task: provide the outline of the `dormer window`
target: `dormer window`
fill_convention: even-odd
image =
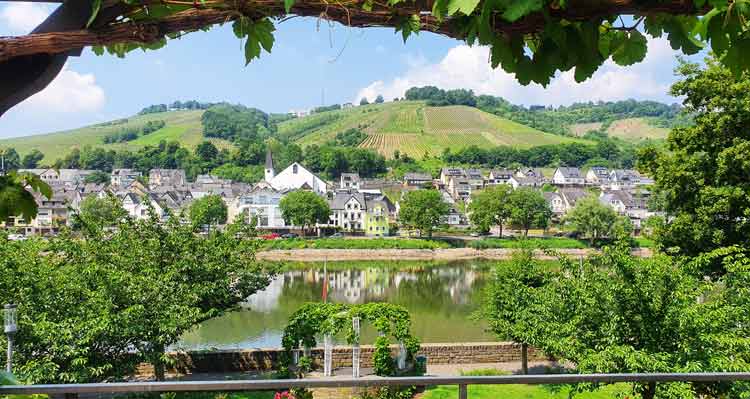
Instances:
[[[293,166],[293,174],[297,174],[298,172],[298,166],[299,165],[295,164]]]

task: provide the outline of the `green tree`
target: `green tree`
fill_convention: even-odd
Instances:
[[[86,176],[84,180],[85,183],[108,184],[111,181],[110,174],[100,170],[97,170],[92,173]]]
[[[576,232],[582,233],[589,238],[592,247],[597,240],[606,237],[612,237],[614,227],[618,217],[617,213],[610,207],[603,204],[595,197],[591,196],[578,200],[575,206],[565,218],[566,223],[570,223]]]
[[[36,168],[39,164],[39,163],[44,157],[43,153],[37,149],[33,149],[22,158],[21,163],[23,168]]]
[[[378,95],[375,100],[374,103],[378,104],[382,104],[385,101],[382,95]]]
[[[89,195],[80,202],[80,211],[78,212],[74,221],[74,227],[83,228],[98,228],[115,226],[128,216],[119,198],[111,194],[105,196],[100,198],[95,195]]]
[[[369,103],[369,102],[366,97],[364,97],[360,100],[359,105],[361,106],[370,104]]]
[[[547,299],[546,285],[550,277],[545,267],[539,260],[535,259],[533,249],[526,245],[514,251],[510,262],[499,264],[495,267],[487,285],[484,290],[482,306],[475,316],[480,319],[486,320],[490,330],[502,340],[510,340],[522,344],[522,368],[523,374],[528,374],[528,345],[539,346],[544,344],[544,328],[547,324],[546,319],[549,313],[549,307]]]
[[[509,199],[509,205],[511,210],[510,217],[510,221],[513,226],[524,231],[524,236],[527,236],[530,228],[545,228],[548,226],[552,213],[550,208],[546,201],[540,192],[533,189],[524,187],[513,191]]]
[[[489,232],[492,226],[499,226],[499,237],[503,236],[503,225],[511,215],[511,208],[508,203],[513,191],[511,186],[503,184],[488,187],[488,188],[472,196],[472,201],[469,205],[469,217],[471,222],[482,232]]]
[[[10,171],[18,169],[21,165],[21,159],[17,151],[13,148],[7,148],[0,150],[1,166],[3,172]]]
[[[682,79],[672,86],[670,93],[676,97],[684,97],[685,112],[693,114],[695,123],[691,126],[677,127],[670,132],[665,151],[660,151],[652,146],[639,153],[639,167],[653,177],[661,200],[660,204],[670,217],[656,238],[657,244],[683,255],[692,256],[719,248],[733,245],[750,246],[750,182],[747,178],[750,174],[750,135],[750,109],[746,105],[750,100],[750,75],[734,76],[730,70],[722,66],[715,59],[708,59],[705,68],[695,64],[683,62],[676,70]]]
[[[300,190],[289,193],[282,198],[279,205],[285,223],[302,227],[303,236],[306,232],[307,228],[318,223],[327,223],[331,213],[329,205],[324,199],[313,192]]]
[[[434,228],[440,225],[444,216],[449,212],[449,205],[443,201],[441,194],[436,190],[417,190],[406,193],[401,201],[399,217],[402,223],[419,230],[421,235],[426,233],[427,237],[431,239]]]
[[[189,209],[189,213],[190,219],[195,227],[207,227],[210,232],[212,226],[226,223],[228,215],[228,210],[225,202],[219,195],[213,194],[209,194],[192,202]]]

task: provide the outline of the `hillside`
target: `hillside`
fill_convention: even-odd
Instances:
[[[126,149],[135,149],[148,145],[158,144],[160,140],[175,140],[188,147],[195,147],[203,138],[200,119],[204,110],[192,110],[188,111],[174,111],[139,115],[118,120],[71,130],[31,136],[0,140],[0,147],[13,147],[22,155],[36,148],[45,154],[44,162],[51,162],[68,153],[71,149],[91,145],[115,150]],[[163,120],[166,124],[163,128],[129,142],[104,144],[104,137],[127,128],[139,128],[149,121]],[[221,147],[226,147],[229,143],[211,139]]]
[[[636,142],[647,139],[656,140],[665,139],[669,133],[669,129],[652,125],[648,118],[626,118],[612,121],[606,130],[607,136],[620,138],[627,141]],[[569,128],[573,134],[580,137],[591,131],[599,130],[603,126],[603,122],[593,122],[589,123],[581,123],[569,125]]]
[[[507,145],[525,148],[540,145],[573,142],[589,142],[583,140],[546,133],[512,121],[495,116],[472,107],[460,106],[431,107],[420,101],[404,101],[375,105],[369,105],[350,109],[326,112],[284,122],[279,125],[279,134],[295,141],[304,146],[323,143],[334,139],[336,134],[350,128],[359,128],[366,133],[367,137],[360,147],[373,149],[390,158],[396,150],[414,157],[420,158],[427,152],[433,155],[439,155],[445,147],[454,150],[472,145],[483,147]]]

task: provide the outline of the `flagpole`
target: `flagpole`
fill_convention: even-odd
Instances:
[[[324,272],[323,293],[323,302],[327,304],[328,287],[327,266],[327,255],[324,259]]]

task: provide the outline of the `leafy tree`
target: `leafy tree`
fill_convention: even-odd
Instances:
[[[240,105],[218,104],[207,109],[203,114],[201,118],[205,137],[213,137],[222,138],[233,141],[240,139],[250,139],[254,140],[262,136],[261,130],[269,128],[268,119],[268,115],[259,109],[245,107]]]
[[[533,249],[526,245],[514,251],[510,262],[500,264],[494,268],[492,275],[484,289],[482,306],[475,316],[482,320],[486,320],[490,330],[502,340],[510,340],[522,344],[522,368],[523,374],[528,374],[528,345],[539,346],[544,344],[544,328],[547,324],[546,318],[549,313],[549,307],[547,300],[546,285],[551,276],[540,261],[535,259]]]
[[[229,311],[248,296],[267,286],[274,272],[253,261],[257,245],[252,229],[239,221],[208,237],[197,236],[192,227],[172,218],[165,224],[156,215],[144,220],[122,220],[113,230],[92,229],[83,231],[83,238],[66,233],[47,241],[33,239],[18,243],[0,237],[0,298],[5,303],[12,302],[19,305],[19,328],[15,360],[19,377],[29,382],[91,382],[122,378],[132,373],[140,361],[154,362],[157,378],[163,378],[165,349],[196,324]]]
[[[32,169],[38,167],[39,163],[44,157],[43,153],[37,149],[33,149],[23,157],[21,161],[22,167]]]
[[[312,192],[299,190],[289,193],[282,198],[279,205],[285,223],[302,227],[303,236],[305,234],[308,227],[318,223],[327,223],[331,213],[329,205],[323,198]]]
[[[100,170],[97,170],[92,173],[88,175],[84,178],[84,182],[87,183],[105,184],[109,183],[111,179],[109,174]]]
[[[509,205],[509,200],[512,194],[512,187],[504,184],[492,186],[472,196],[472,201],[469,205],[469,217],[471,222],[482,232],[488,232],[492,226],[499,226],[499,232],[498,236],[502,238],[503,225],[511,215],[511,209]]]
[[[656,189],[660,192],[661,205],[671,217],[655,237],[659,246],[687,256],[692,256],[719,248],[733,245],[750,246],[750,182],[747,178],[750,174],[750,134],[750,109],[746,105],[750,98],[750,75],[735,77],[730,70],[722,66],[714,59],[708,59],[705,69],[696,64],[682,62],[677,71],[682,79],[672,86],[671,95],[684,97],[685,110],[694,114],[694,126],[673,128],[668,138],[666,151],[658,151],[654,146],[640,152],[639,167],[654,177]]]
[[[513,226],[524,230],[524,236],[527,236],[530,228],[546,228],[551,218],[552,212],[541,193],[533,189],[524,187],[516,190],[509,196],[510,216],[510,221]]]
[[[227,207],[221,196],[214,194],[209,194],[192,202],[189,209],[190,220],[192,221],[193,225],[197,227],[202,226],[206,226],[210,230],[212,225],[218,225],[226,223],[227,219]]]
[[[196,146],[195,151],[196,156],[199,161],[209,165],[213,165],[217,163],[217,159],[219,154],[219,150],[212,142],[208,141],[204,141]]]
[[[618,217],[617,213],[610,207],[603,204],[595,197],[590,196],[578,200],[575,206],[566,217],[565,221],[573,226],[576,232],[582,233],[590,239],[591,245],[594,245],[595,241],[605,237],[612,237],[614,227]]]
[[[382,95],[378,95],[373,103],[380,104],[384,103],[384,99]]]
[[[2,172],[9,171],[18,169],[21,165],[21,160],[19,155],[14,148],[5,148],[0,151],[0,156],[2,159]]]
[[[238,166],[230,164],[225,164],[212,170],[211,174],[220,178],[229,179],[233,181],[246,183],[250,184],[254,184],[260,181],[264,178],[264,167],[259,165],[247,166]]]
[[[369,102],[366,97],[364,97],[360,100],[359,105],[361,106],[370,104],[369,103]]]
[[[105,196],[100,198],[95,195],[90,195],[83,199],[80,204],[80,210],[74,220],[74,227],[83,228],[96,228],[116,226],[122,220],[128,216],[119,198],[109,193]]]
[[[406,193],[401,201],[399,217],[402,223],[420,230],[420,235],[426,233],[427,237],[431,239],[434,228],[440,225],[442,218],[449,212],[449,205],[443,201],[441,194],[436,190],[417,190]]]

